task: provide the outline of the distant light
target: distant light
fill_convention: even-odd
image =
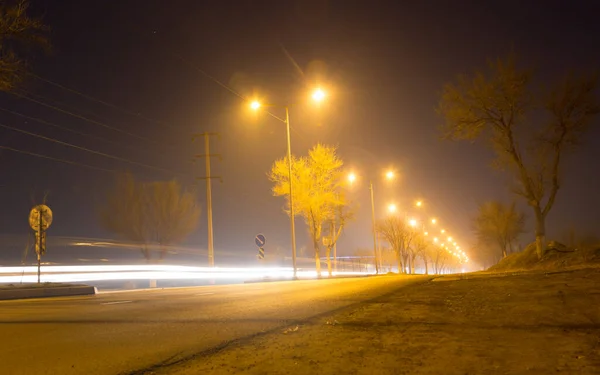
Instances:
[[[445,229],[441,229],[441,232],[442,234],[445,233]]]
[[[428,236],[428,232],[424,232],[424,235],[427,236]]]
[[[261,107],[261,103],[257,101],[252,101],[250,104],[250,108],[253,110],[257,110]]]
[[[452,242],[452,237],[449,236],[448,238],[448,242]]]
[[[417,223],[418,222],[414,219],[410,219],[409,221],[409,225],[413,227],[416,227]]]
[[[437,222],[437,221],[434,217],[432,220],[431,218],[431,223],[434,224],[438,223]]]
[[[397,211],[397,206],[394,204],[392,203],[388,205],[388,211],[391,213],[393,213]]]
[[[432,240],[437,243],[438,242],[438,238],[437,237]]]
[[[386,174],[386,179],[390,180],[394,178],[395,177],[394,172],[390,170]]]
[[[416,206],[419,207],[421,207],[423,203],[423,202],[419,200],[419,201],[416,202]]]

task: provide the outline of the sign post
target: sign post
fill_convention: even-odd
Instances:
[[[35,231],[36,241],[36,246],[35,244],[38,266],[38,284],[40,283],[41,273],[41,256],[45,254],[46,250],[46,230],[48,229],[52,222],[53,215],[51,209],[45,205],[37,205],[30,211],[29,220],[30,227]]]
[[[264,235],[262,234],[258,234],[255,238],[255,243],[259,249],[257,256],[258,259],[263,260],[264,258],[264,250],[263,246],[265,245],[266,241],[266,239]]]

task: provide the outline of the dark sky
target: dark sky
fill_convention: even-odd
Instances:
[[[282,209],[283,199],[272,197],[266,174],[274,160],[285,155],[285,125],[265,115],[250,116],[242,99],[207,77],[207,73],[243,97],[258,95],[271,103],[298,103],[291,110],[292,152],[303,155],[316,141],[336,145],[347,166],[362,175],[352,194],[360,206],[356,220],[348,226],[338,248],[342,254],[371,245],[368,178],[375,180],[377,214],[382,217],[387,202],[394,201],[402,210],[418,198],[425,199],[427,216],[436,216],[466,249],[473,241],[469,222],[478,204],[491,199],[512,200],[506,175],[488,168],[494,156],[481,145],[440,141],[436,128],[442,121],[434,112],[442,86],[457,75],[485,67],[486,61],[516,51],[523,63],[537,71],[536,84],[549,84],[569,69],[585,71],[600,66],[599,29],[593,1],[292,1],[116,1],[36,0],[31,8],[51,27],[52,54],[30,59],[34,74],[117,106],[106,106],[34,78],[27,79],[23,88],[32,98],[139,137],[119,132],[5,93],[0,93],[0,107],[96,136],[92,138],[74,134],[0,111],[0,123],[171,171],[162,172],[80,151],[0,128],[0,145],[112,170],[129,170],[142,179],[178,179],[190,186],[193,176],[205,174],[203,163],[191,164],[192,155],[203,152],[202,142],[192,143],[192,134],[208,131],[221,132],[220,140],[214,139],[214,148],[224,159],[213,161],[213,173],[222,176],[223,183],[213,183],[215,248],[219,252],[255,252],[254,234],[264,232],[269,246],[289,249],[289,223]],[[113,174],[1,150],[0,154],[2,234],[25,234],[33,196],[40,200],[45,190],[56,217],[49,235],[110,238],[97,224],[96,210],[113,181]],[[600,183],[596,161],[600,158],[598,125],[577,154],[567,159],[564,186],[547,223],[550,237],[560,236],[573,225],[582,233],[596,232],[600,221]],[[308,90],[318,84],[329,90],[328,102],[317,109],[307,103]],[[402,177],[391,187],[380,182],[380,172],[393,165]],[[205,213],[198,231],[186,241],[191,245],[206,248]],[[298,225],[298,248],[309,245],[304,225]],[[196,190],[204,206],[204,186]]]

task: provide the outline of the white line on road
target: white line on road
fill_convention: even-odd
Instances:
[[[119,304],[130,303],[134,301],[128,300],[126,301],[116,301],[101,303],[103,305],[108,305]]]
[[[195,294],[196,296],[211,295],[215,293],[211,292],[204,292],[206,293],[201,293]]]

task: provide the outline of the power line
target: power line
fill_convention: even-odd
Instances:
[[[112,173],[120,173],[120,171],[108,169],[71,161],[63,159],[55,158],[50,156],[17,149],[5,146],[0,146],[0,149],[4,149],[10,151],[27,155],[46,159],[50,160],[64,163],[88,168],[101,171]]]
[[[14,111],[4,108],[0,107],[0,111],[8,113],[25,118],[47,125],[66,131],[79,135],[91,138],[105,142],[115,145],[123,147],[128,147],[121,144],[104,138],[99,136],[82,132],[50,122],[39,118],[33,117]]]
[[[75,94],[87,99],[104,105],[120,111],[129,115],[141,118],[141,119],[159,124],[167,124],[162,121],[149,118],[142,115],[129,110],[118,106],[112,103],[96,98],[84,93],[74,89],[42,77],[33,73],[29,72],[30,75],[42,81],[54,86]]]
[[[98,151],[79,146],[35,133],[13,127],[0,123],[0,127],[4,127],[4,128],[25,134],[38,138],[73,148],[91,153],[108,158],[125,162],[131,164],[172,174],[173,173],[184,175],[183,173],[170,171],[164,168],[154,166],[134,161],[124,158],[112,155]]]
[[[87,122],[98,125],[111,130],[142,140],[155,144],[162,145],[162,144],[149,138],[134,134],[118,128],[109,125],[98,121],[94,120],[88,118],[60,108],[40,101],[30,97],[23,95],[12,93],[16,96],[33,102],[48,108],[50,108],[59,112],[73,116]]]

